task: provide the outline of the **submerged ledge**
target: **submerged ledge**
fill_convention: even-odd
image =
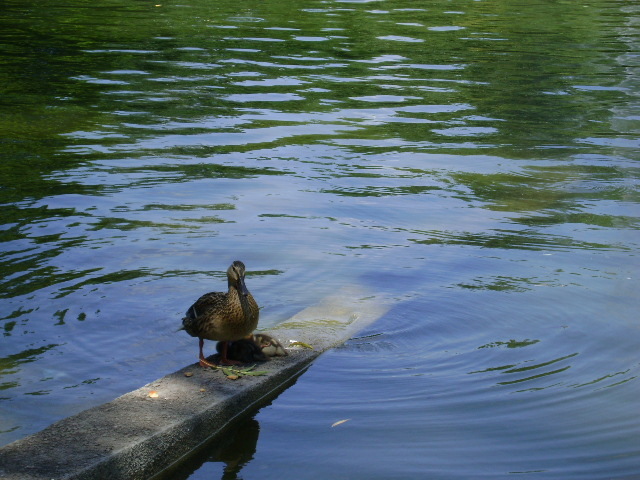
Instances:
[[[311,362],[324,351],[345,341],[358,330],[381,316],[386,309],[363,297],[362,292],[357,290],[339,297],[330,297],[317,306],[306,309],[270,333],[281,340],[295,339],[311,345],[313,349],[288,349],[289,356],[272,358],[257,368],[268,372],[263,376],[245,376],[235,381],[227,379],[222,373],[193,364],[104,404],[84,411],[55,423],[41,431],[0,448],[0,477],[7,480],[96,479],[147,479],[173,465],[205,442],[213,441],[220,432],[253,408],[259,407],[285,389],[291,380],[304,372]],[[156,399],[149,396],[151,391],[157,391]]]

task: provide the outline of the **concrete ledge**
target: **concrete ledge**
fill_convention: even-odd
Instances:
[[[275,357],[258,368],[269,372],[264,376],[244,376],[238,380],[228,380],[221,372],[202,368],[194,364],[159,379],[107,403],[59,421],[38,433],[12,443],[0,449],[0,477],[7,480],[96,479],[147,479],[172,465],[204,442],[209,440],[248,410],[276,396],[292,379],[301,374],[320,353],[346,340],[356,331],[380,316],[384,310],[367,302],[358,304],[352,293],[346,296],[330,298],[318,306],[305,310],[271,333],[285,344],[292,338],[313,345],[314,349],[289,350],[289,357]],[[158,393],[158,398],[151,398],[148,393],[153,390]]]
[[[266,376],[254,377],[247,376],[235,381],[229,380],[220,372],[202,368],[194,364],[107,403],[62,420],[36,434],[10,444],[0,450],[0,477],[8,479],[52,479],[56,478],[89,479],[145,479],[167,467],[215,434],[235,418],[273,393],[294,376],[300,373],[320,353],[313,351],[294,351],[290,356],[268,362],[261,368],[269,372]],[[153,390],[158,392],[158,398],[150,398],[148,393]],[[184,375],[187,371],[194,374],[190,378]]]

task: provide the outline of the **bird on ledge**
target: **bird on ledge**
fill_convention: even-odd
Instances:
[[[280,356],[288,356],[288,353],[281,343],[275,338],[264,333],[255,333],[238,341],[227,342],[228,347],[227,352],[227,359],[232,360],[237,360],[242,363],[263,362],[267,361],[269,357]],[[217,342],[216,347],[218,354],[221,354],[224,346],[223,342]]]
[[[228,292],[212,292],[204,294],[187,310],[186,315],[182,320],[182,327],[189,335],[199,338],[199,364],[204,367],[213,367],[214,365],[207,361],[203,353],[204,339],[222,342],[222,350],[220,356],[220,363],[226,365],[233,365],[242,363],[227,357],[228,347],[228,342],[239,340],[250,336],[258,324],[259,308],[255,300],[245,285],[245,265],[240,261],[234,261],[227,271]]]

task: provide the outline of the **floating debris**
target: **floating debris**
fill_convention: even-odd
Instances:
[[[344,419],[336,422],[331,425],[332,428],[342,424],[349,421],[351,419]]]

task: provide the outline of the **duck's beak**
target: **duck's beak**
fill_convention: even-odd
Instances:
[[[238,282],[238,290],[242,295],[247,296],[249,295],[249,292],[245,284],[244,280],[245,279],[241,277]]]

